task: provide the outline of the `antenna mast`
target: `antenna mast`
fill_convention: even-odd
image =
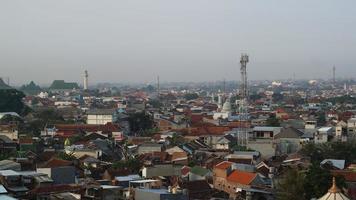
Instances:
[[[243,144],[247,145],[248,139],[247,123],[248,117],[248,97],[247,78],[247,63],[249,62],[249,58],[247,54],[242,54],[240,59],[240,63],[241,67],[240,68],[241,78],[241,82],[240,97],[241,95],[240,107],[239,111],[240,115],[240,127],[241,125],[243,131],[239,133],[243,133],[245,138],[244,137],[241,141],[242,146]]]

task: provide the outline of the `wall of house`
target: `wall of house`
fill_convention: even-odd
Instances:
[[[87,124],[94,124],[98,125],[99,124],[104,125],[108,123],[112,123],[114,119],[113,116],[114,115],[88,115],[87,120]]]
[[[245,188],[250,186],[242,185],[240,184],[235,182],[229,181],[227,179],[227,175],[225,170],[217,169],[215,167],[214,171],[213,180],[213,184],[215,189],[223,191],[227,193],[232,197],[236,195],[236,189],[239,188]]]
[[[205,176],[201,176],[190,172],[189,175],[189,181],[206,180],[204,179],[206,179]]]
[[[221,150],[228,150],[229,148],[229,144],[227,143],[223,143],[225,144],[218,144],[214,145],[214,149]]]
[[[158,146],[139,146],[138,149],[138,154],[142,154],[156,152],[160,152],[162,151],[162,147]]]
[[[99,150],[81,150],[75,151],[76,150],[72,151],[67,152],[67,151],[65,152],[69,153],[73,153],[73,155],[77,158],[79,158],[85,155],[91,156],[95,158],[99,158],[102,154],[103,153]]]
[[[0,135],[4,135],[8,137],[9,139],[14,140],[18,140],[18,131],[13,129],[3,129],[5,130],[0,130]]]
[[[276,146],[276,152],[278,152],[278,154],[287,154],[294,153],[300,150],[302,147],[301,143],[299,138],[279,138],[281,139],[275,140]]]
[[[273,140],[265,139],[255,139],[257,140],[248,141],[247,147],[256,151],[260,152],[262,158],[268,158],[275,155],[275,149],[273,145]]]

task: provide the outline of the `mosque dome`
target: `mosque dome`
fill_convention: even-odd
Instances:
[[[227,100],[223,105],[222,112],[231,112],[232,108],[231,104],[229,100]]]
[[[335,177],[333,177],[333,184],[332,186],[325,195],[318,199],[321,200],[349,200],[349,198],[344,195],[341,191],[336,185]]]

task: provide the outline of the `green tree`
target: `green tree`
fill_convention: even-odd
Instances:
[[[29,112],[29,108],[23,103],[22,98],[26,96],[21,92],[17,90],[13,89],[6,89],[4,90],[0,89],[0,112],[15,112],[21,115],[24,115],[28,113]]]
[[[272,97],[273,101],[276,102],[280,102],[284,100],[284,95],[280,93],[277,93],[277,92],[273,94]]]
[[[196,93],[187,93],[189,94],[185,94],[184,97],[186,100],[193,100],[198,98],[200,96]]]
[[[266,122],[266,126],[277,127],[281,126],[280,125],[280,122],[279,121],[276,117],[275,115],[270,115]]]
[[[131,131],[135,133],[140,132],[140,131],[145,132],[148,130],[153,128],[153,120],[150,115],[149,115],[144,112],[138,112],[140,113],[136,113],[130,114],[128,119]]]
[[[26,131],[23,133],[30,133],[33,135],[37,136],[40,134],[41,130],[43,130],[46,125],[54,124],[59,123],[66,123],[66,122],[60,113],[54,109],[46,109],[44,110],[34,111],[34,115],[33,113],[35,119],[31,120],[32,121],[27,122],[23,131]]]
[[[142,164],[139,159],[135,158],[128,158],[130,159],[118,161],[113,163],[112,167],[115,169],[126,169],[130,170],[131,173],[138,173],[140,171]]]
[[[318,164],[325,159],[344,159],[346,165],[356,162],[356,154],[353,152],[356,152],[356,143],[355,139],[347,142],[329,142],[321,144],[317,144],[311,143],[305,144],[301,150],[301,153],[305,156],[310,157],[312,162]]]
[[[322,169],[319,164],[312,164],[308,171],[307,171],[305,176],[304,185],[305,195],[306,199],[317,198],[319,198],[325,194],[328,190],[332,184],[332,177],[331,173],[327,170],[326,169]],[[336,182],[338,186],[342,188],[346,186],[344,179],[340,177],[336,177]]]
[[[169,137],[170,145],[172,146],[176,146],[180,145],[184,143],[184,138],[181,136],[175,133],[174,133],[170,139]]]
[[[305,175],[301,172],[296,169],[288,169],[288,171],[287,171],[276,185],[277,189],[277,194],[276,196],[278,200],[303,200],[305,199],[304,195],[304,191]]]
[[[258,94],[253,94],[249,96],[249,98],[251,101],[255,101],[261,99],[262,97],[262,95]]]
[[[325,112],[320,112],[321,113],[318,113],[317,119],[317,123],[319,126],[323,126],[327,123],[326,122]]]
[[[159,108],[163,105],[162,104],[159,100],[154,99],[150,99],[147,103],[153,107],[154,108]]]

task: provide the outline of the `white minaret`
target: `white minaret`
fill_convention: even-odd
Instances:
[[[83,87],[84,85],[84,90],[88,90],[88,72],[89,71],[85,70],[84,75],[84,82]]]

